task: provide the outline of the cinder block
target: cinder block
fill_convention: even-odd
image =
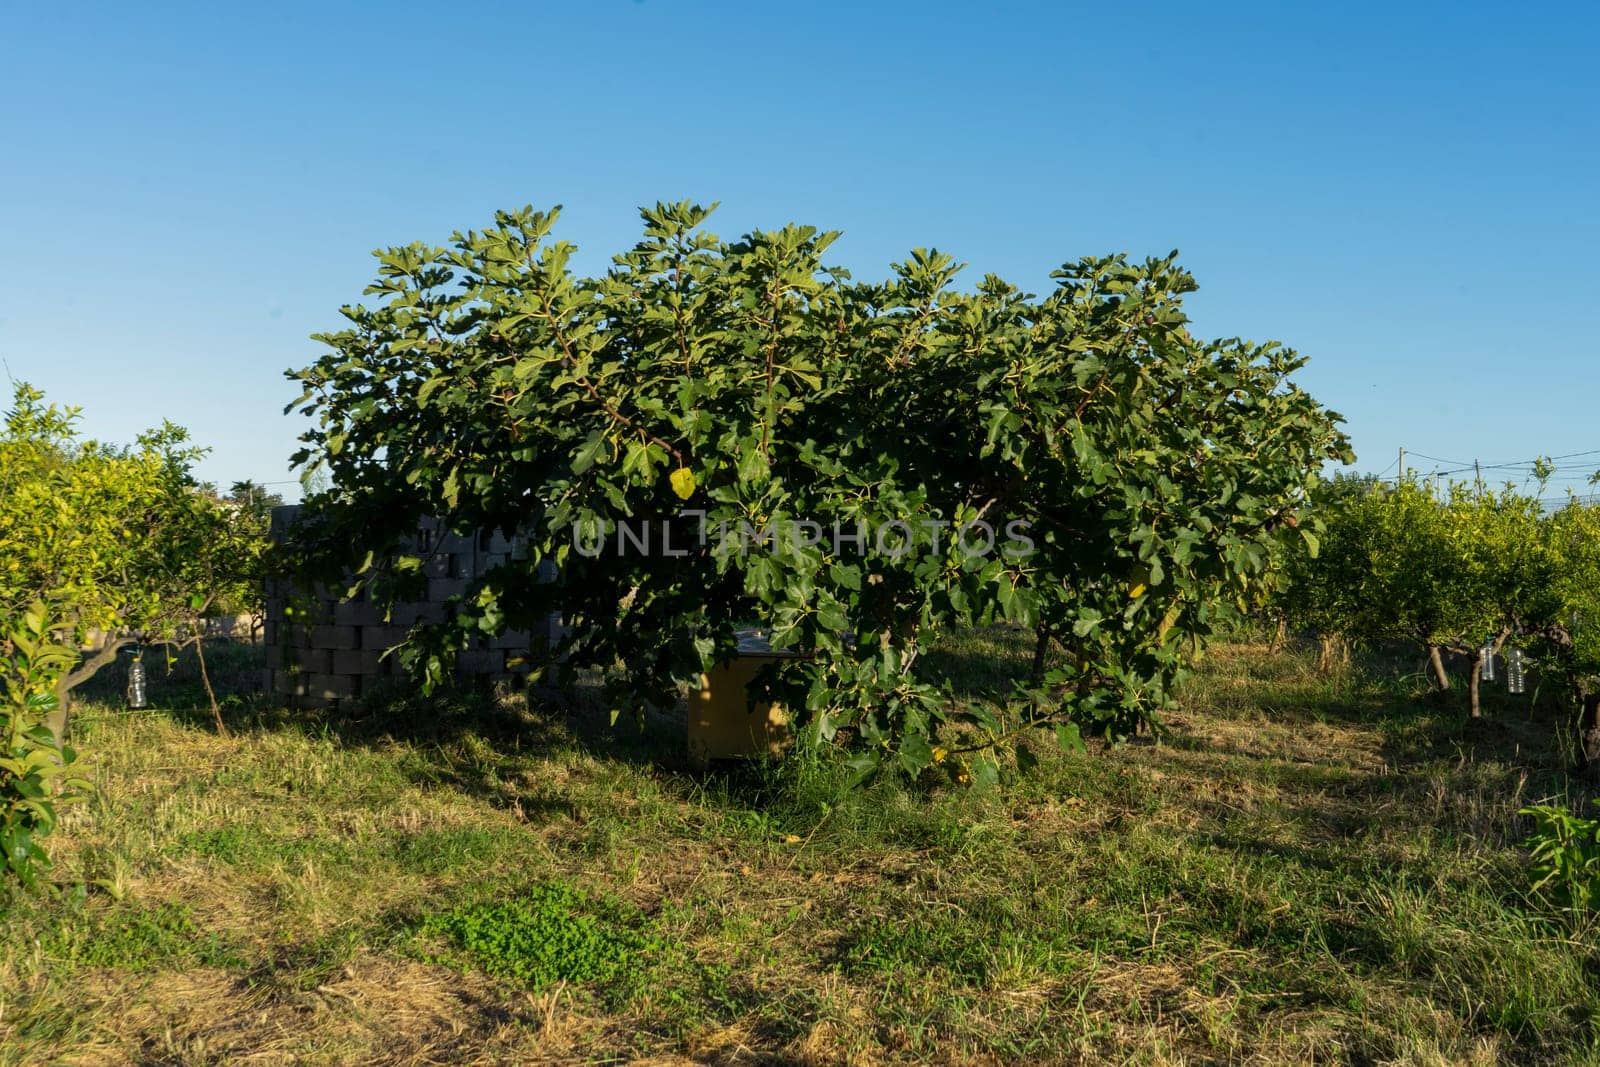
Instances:
[[[331,620],[332,604],[320,601],[292,601],[286,605],[282,614],[274,617],[280,619],[284,625],[303,626],[326,624]]]
[[[271,691],[284,696],[301,696],[307,692],[306,676],[286,671],[274,671]]]
[[[382,611],[377,605],[363,601],[336,604],[333,611],[333,621],[335,625],[361,627],[382,624],[384,620]]]
[[[427,602],[421,602],[410,604],[396,604],[391,614],[391,624],[407,629],[417,624],[443,621],[446,614],[444,605]]]
[[[276,643],[287,648],[306,648],[313,647],[313,627],[306,626],[293,622],[286,622],[280,625]]]
[[[530,646],[530,635],[525,631],[510,631],[490,641],[490,647],[494,649],[511,650],[527,650]]]
[[[455,554],[468,553],[472,552],[475,546],[475,537],[468,535],[464,535],[446,530],[438,534],[437,545],[440,552]]]
[[[422,606],[417,603],[407,602],[398,602],[391,605],[388,622],[390,626],[409,628],[420,620],[424,612]]]
[[[505,652],[498,650],[473,650],[458,653],[456,666],[457,673],[464,675],[487,675],[503,673],[505,668]]]
[[[291,648],[284,651],[280,670],[304,674],[331,672],[332,652],[326,649],[310,648]]]
[[[398,645],[404,642],[409,632],[409,627],[393,625],[373,625],[362,627],[360,636],[362,649],[382,651]]]
[[[333,674],[313,674],[306,677],[306,696],[314,698],[331,699],[344,699],[353,698],[359,695],[359,681],[356,677]]]
[[[337,675],[378,675],[388,672],[388,661],[381,659],[382,651],[356,650],[332,652],[331,661],[331,673]]]
[[[438,537],[438,524],[431,520],[423,520],[418,526],[412,538],[412,544],[419,554],[426,555],[433,551]]]
[[[323,625],[312,628],[310,641],[313,648],[331,650],[351,650],[359,647],[359,632],[356,627],[347,625]]]
[[[465,596],[470,584],[466,579],[442,578],[431,578],[428,583],[428,596],[430,601],[441,603],[453,597]]]

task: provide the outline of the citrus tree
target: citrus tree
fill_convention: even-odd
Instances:
[[[1514,633],[1535,634],[1555,624],[1567,595],[1553,584],[1557,570],[1549,550],[1547,525],[1537,494],[1460,483],[1438,488],[1407,478],[1392,486],[1373,484],[1328,502],[1322,513],[1321,551],[1314,559],[1303,553],[1288,563],[1289,582],[1279,601],[1298,626],[1366,643],[1410,641],[1427,656],[1435,686],[1444,691],[1452,687],[1442,654],[1456,654],[1468,663],[1468,708],[1474,718],[1481,713],[1479,684],[1483,657],[1498,653]]]
[[[9,624],[39,601],[56,605],[75,646],[99,644],[55,681],[56,700],[47,721],[58,740],[64,733],[71,691],[115,659],[120,649],[136,641],[179,640],[196,631],[196,623],[221,596],[252,597],[264,540],[234,510],[198,488],[190,467],[203,452],[190,444],[186,432],[170,423],[141,437],[129,448],[82,440],[76,432],[77,410],[46,403],[42,394],[25,384],[18,384],[0,436],[0,624]]]
[[[794,225],[725,242],[703,229],[710,210],[684,201],[643,210],[644,238],[597,278],[572,272],[572,245],[551,238],[555,212],[500,212],[488,229],[455,234],[447,247],[413,245],[380,251],[375,306],[344,307],[345,328],[318,336],[328,353],[292,376],[305,391],[294,407],[315,418],[296,461],[331,476],[300,534],[306,564],[328,578],[351,566],[379,600],[409,594],[424,562],[391,554],[425,516],[443,516],[459,532],[495,529],[527,537],[528,556],[489,572],[459,599],[452,623],[416,630],[402,654],[426,678],[442,679],[457,648],[561,610],[569,629],[556,655],[603,672],[618,715],[639,702],[671,703],[683,685],[734,653],[737,626],[767,626],[776,645],[804,652],[767,680],[824,740],[850,730],[865,767],[889,760],[911,773],[941,762],[957,777],[982,782],[995,774],[993,751],[1015,722],[1055,725],[1069,745],[1083,728],[1119,735],[1153,721],[1187,659],[1221,618],[1251,604],[1272,563],[1270,547],[1329,457],[1349,455],[1336,419],[1292,383],[1303,359],[1275,345],[1199,341],[1189,333],[1181,299],[1195,284],[1171,257],[1136,263],[1118,255],[1068,263],[1042,299],[989,275],[968,292],[953,285],[961,266],[939,252],[917,249],[882,282],[859,282],[824,259],[837,234]],[[938,628],[1001,618],[1036,627],[1065,648],[1064,665],[1031,692],[960,706],[917,676],[918,653]],[[965,752],[935,743],[951,724],[973,739]],[[556,564],[558,580],[540,581],[541,562]]]

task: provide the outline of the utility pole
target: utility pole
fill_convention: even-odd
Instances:
[[[1405,472],[1405,449],[1401,445],[1399,449],[1398,466],[1396,480],[1397,485],[1404,480]]]
[[[1481,463],[1476,457],[1474,463],[1476,478],[1476,487],[1481,492],[1483,485],[1481,471]]]

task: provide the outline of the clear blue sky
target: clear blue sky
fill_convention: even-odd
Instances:
[[[846,231],[835,260],[873,277],[915,245],[934,245],[1039,292],[1056,264],[1092,252],[1181,253],[1203,287],[1190,306],[1201,334],[1283,340],[1313,357],[1302,381],[1346,417],[1365,470],[1389,467],[1398,449],[1470,463],[1600,449],[1600,336],[1594,262],[1600,243],[1600,13],[1591,5],[1391,4],[755,3],[630,0],[508,4],[30,5],[0,0],[0,353],[14,375],[84,409],[87,432],[118,441],[168,416],[215,450],[201,472],[213,481],[286,479],[299,421],[280,412],[296,393],[281,374],[316,357],[308,333],[332,327],[372,274],[369,250],[482,225],[499,206],[566,204],[562,235],[582,245],[587,270],[634,240],[637,204],[684,197],[724,201],[712,228],[725,236],[795,220]]]

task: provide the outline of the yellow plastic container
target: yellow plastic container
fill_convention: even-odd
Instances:
[[[747,688],[764,666],[776,660],[795,658],[795,652],[772,649],[758,632],[740,633],[740,652],[735,659],[701,676],[699,690],[690,694],[688,705],[688,749],[691,762],[702,769],[716,759],[773,757],[780,756],[791,740],[790,718],[783,706],[770,702],[753,703]]]

